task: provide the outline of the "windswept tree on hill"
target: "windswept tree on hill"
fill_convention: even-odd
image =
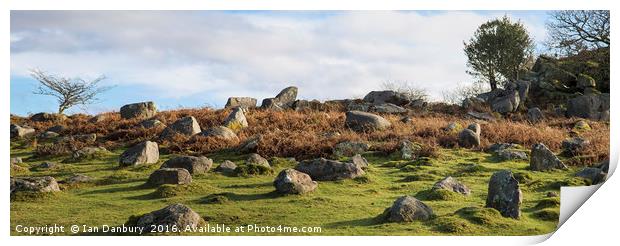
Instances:
[[[573,55],[586,50],[591,50],[610,46],[610,11],[606,10],[567,10],[563,11],[554,11],[550,13],[550,20],[547,24],[547,30],[549,37],[546,44],[551,50],[555,50],[559,52],[563,55]]]
[[[61,114],[67,109],[73,106],[92,104],[98,100],[97,96],[101,93],[111,88],[112,87],[99,86],[100,82],[105,79],[105,76],[100,76],[92,80],[88,81],[81,78],[70,78],[57,76],[48,74],[40,70],[36,69],[31,71],[31,76],[39,82],[39,86],[33,93],[35,94],[51,96],[55,97],[59,104],[58,109],[58,113]]]
[[[464,42],[464,50],[468,60],[467,65],[469,68],[468,73],[484,81],[488,82],[492,90],[496,90],[501,81],[506,79],[515,80],[519,79],[520,73],[530,59],[533,52],[533,42],[523,24],[519,22],[512,22],[506,15],[504,17],[489,21],[483,24],[475,31],[474,35],[468,42]]]

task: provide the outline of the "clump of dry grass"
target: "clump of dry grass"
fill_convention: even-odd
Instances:
[[[268,157],[293,157],[300,159],[331,156],[333,145],[343,141],[365,141],[372,144],[371,150],[389,153],[397,150],[400,142],[404,140],[420,143],[423,147],[418,155],[434,157],[439,147],[449,148],[458,147],[457,132],[443,130],[451,121],[466,127],[477,120],[467,118],[465,111],[457,106],[451,105],[435,104],[426,109],[414,110],[408,115],[414,119],[406,124],[400,121],[401,115],[381,115],[393,123],[390,129],[382,131],[357,133],[344,126],[345,116],[343,111],[275,111],[255,109],[246,114],[249,126],[238,132],[239,141],[229,141],[217,138],[198,136],[189,137],[178,135],[169,140],[160,141],[159,136],[164,128],[154,128],[148,129],[141,127],[139,119],[123,120],[117,112],[106,113],[106,118],[102,121],[92,124],[87,116],[72,117],[65,122],[67,129],[63,134],[71,135],[93,133],[98,134],[99,144],[109,149],[131,145],[144,140],[158,141],[165,152],[176,153],[193,153],[206,154],[226,149],[233,149],[249,138],[260,133],[262,138],[257,150],[259,154]],[[520,144],[526,148],[536,143],[542,142],[554,151],[559,152],[563,140],[571,136],[570,130],[577,120],[550,116],[543,123],[531,124],[522,116],[515,115],[493,122],[481,122],[481,150],[494,143],[504,142]],[[609,157],[609,124],[600,122],[589,122],[593,129],[579,134],[592,142],[583,152],[589,159],[576,161],[569,164],[592,164]],[[229,113],[230,109],[215,110],[207,108],[199,109],[181,109],[160,112],[155,118],[168,125],[185,116],[194,116],[203,130],[220,125]],[[57,124],[50,122],[32,122],[26,119],[11,119],[13,121],[29,125],[40,131]],[[42,153],[52,151],[41,148]]]

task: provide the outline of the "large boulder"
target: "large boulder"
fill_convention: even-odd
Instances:
[[[545,119],[544,118],[543,112],[537,107],[533,107],[533,108],[528,109],[527,115],[529,123],[536,123],[540,122]]]
[[[207,137],[212,137],[219,138],[227,140],[233,140],[237,142],[238,138],[234,131],[227,127],[223,126],[215,126],[217,127],[212,127],[202,132],[200,135]]]
[[[264,99],[262,103],[261,108],[266,109],[274,109],[279,110],[292,108],[292,107],[296,100],[298,91],[298,88],[294,86],[290,86],[282,90],[276,97],[272,98],[268,98]]]
[[[201,129],[196,119],[192,116],[186,116],[176,121],[171,125],[165,128],[163,132],[161,133],[160,138],[164,139],[172,137],[176,134],[179,134],[188,136],[192,136],[201,132]]]
[[[49,176],[45,176],[43,177],[28,177],[10,178],[10,194],[13,195],[18,192],[31,192],[38,193],[55,192],[60,191],[57,181],[53,177]]]
[[[542,171],[554,169],[566,169],[567,167],[562,161],[558,159],[558,157],[542,143],[537,143],[532,146],[531,153],[530,166],[530,170],[537,171]]]
[[[610,109],[610,93],[604,93],[600,94],[591,94],[579,96],[568,100],[567,105],[566,117],[577,117],[586,118],[590,119],[597,120],[601,119],[601,115],[606,111]]]
[[[345,125],[355,131],[368,131],[383,130],[388,128],[392,125],[389,121],[382,117],[377,115],[365,112],[357,111],[347,111],[346,114]]]
[[[519,92],[515,90],[511,91],[506,91],[504,95],[496,98],[491,101],[491,109],[495,112],[497,112],[501,114],[504,114],[516,111],[518,108],[520,103]]]
[[[158,143],[149,141],[144,141],[128,149],[120,155],[119,162],[120,166],[130,166],[144,164],[149,164],[156,163],[159,159],[159,154]]]
[[[353,156],[357,154],[362,154],[367,151],[370,147],[370,145],[366,143],[362,142],[349,141],[345,141],[339,143],[334,146],[333,151],[334,156],[339,157],[348,157]]]
[[[229,97],[225,106],[225,108],[233,108],[237,107],[248,108],[255,108],[257,103],[257,99],[249,97]]]
[[[373,104],[379,104],[390,103],[399,106],[403,106],[409,104],[411,100],[406,94],[394,91],[388,90],[383,91],[372,91],[365,96],[363,100],[366,102]]]
[[[486,203],[486,207],[497,209],[503,217],[519,218],[521,214],[520,207],[522,200],[522,193],[519,187],[519,183],[515,178],[510,170],[503,170],[494,173],[490,178]]]
[[[580,73],[582,74],[578,74],[577,79],[577,88],[583,90],[587,89],[588,88],[595,88],[596,86],[596,81],[591,76],[584,74]]]
[[[152,186],[157,186],[165,184],[190,184],[192,181],[192,177],[188,170],[184,168],[162,168],[153,172],[148,178],[147,185]]]
[[[187,228],[196,228],[205,223],[201,216],[185,205],[177,203],[177,204],[170,205],[162,209],[145,214],[139,217],[135,220],[135,224],[146,232],[150,232],[152,227],[175,228],[179,230],[184,230]]]
[[[237,132],[243,128],[248,127],[248,123],[244,113],[244,109],[240,107],[235,107],[232,111],[227,117],[224,121],[223,126],[227,127],[236,132]]]
[[[14,124],[11,124],[10,127],[10,138],[22,138],[33,135],[35,134],[35,130],[34,128],[24,127]]]
[[[314,191],[318,186],[317,182],[313,181],[310,176],[302,172],[300,172],[294,169],[285,169],[279,173],[275,180],[273,184],[278,192],[282,194],[302,194]]]
[[[458,193],[465,195],[469,195],[471,192],[469,188],[454,178],[450,176],[447,177],[435,183],[432,188],[433,190],[437,190],[441,189],[450,191]]]
[[[150,102],[142,102],[124,105],[120,109],[121,118],[125,119],[142,118],[149,118],[155,116],[157,110],[154,102],[148,101]]]
[[[331,181],[345,179],[350,179],[355,178],[361,176],[365,173],[362,168],[352,163],[345,163],[333,160],[329,160],[324,158],[319,158],[317,159],[301,161],[294,169],[307,174],[314,180],[323,181]]]
[[[410,196],[404,196],[397,199],[390,208],[386,209],[384,213],[385,219],[390,222],[401,222],[424,221],[429,220],[434,217],[434,213],[432,209],[428,206],[414,197]]]
[[[197,157],[193,156],[177,156],[179,157],[174,157],[164,162],[160,168],[183,168],[187,170],[191,174],[197,174],[206,173],[211,168],[213,164],[212,160],[206,157],[202,156]]]

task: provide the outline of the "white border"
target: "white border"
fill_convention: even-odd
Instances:
[[[286,0],[208,0],[199,1],[181,0],[172,1],[166,0],[135,1],[123,0],[94,1],[66,0],[6,0],[0,2],[1,11],[0,20],[2,40],[0,72],[4,85],[0,95],[3,101],[0,116],[6,125],[9,121],[9,79],[10,67],[9,10],[31,10],[96,9],[113,10],[142,9],[149,10],[162,9],[181,10],[194,9],[247,10],[254,9],[277,10],[358,10],[378,9],[382,10],[405,9],[448,10],[478,10],[591,9],[612,9],[612,20],[618,20],[613,1],[594,0],[584,1],[569,0],[559,1],[528,0],[512,1],[486,0],[384,0],[380,1],[364,0],[316,0],[312,1]],[[390,244],[409,243],[427,243],[434,245],[448,243],[456,243],[468,245],[485,245],[489,244],[515,245],[536,243],[545,240],[549,235],[530,237],[354,237],[176,237],[107,237],[103,239],[96,237],[9,237],[9,219],[8,182],[4,181],[0,191],[6,200],[2,205],[2,221],[0,231],[3,241],[10,240],[11,245],[20,244],[60,244],[64,245],[81,244],[109,245],[114,242],[121,242],[125,244],[157,244],[196,243],[203,240],[209,243],[256,244],[293,243],[297,245],[312,245],[323,244],[327,242],[337,244],[381,244],[387,239]],[[617,194],[620,189],[620,184],[616,178],[612,178],[564,224],[546,244],[559,245],[600,242],[613,242],[616,231],[615,226],[619,219]],[[612,162],[612,166],[618,162],[618,127],[612,120]],[[9,136],[8,131],[1,131],[2,140],[0,147],[3,159],[9,159]],[[618,100],[611,97],[611,116],[617,115]],[[615,23],[612,27],[612,40],[616,39],[617,29]],[[612,61],[619,56],[612,48]],[[6,166],[2,171],[5,177],[9,177]],[[617,74],[612,69],[612,79]],[[612,92],[617,87],[612,84]]]

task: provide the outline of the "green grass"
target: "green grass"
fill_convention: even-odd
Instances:
[[[495,162],[490,154],[460,149],[441,149],[439,158],[428,161],[400,161],[373,154],[364,155],[370,164],[366,175],[357,179],[331,182],[320,182],[316,191],[308,194],[282,196],[274,192],[273,179],[282,169],[292,167],[295,163],[284,159],[275,159],[274,171],[256,175],[228,176],[212,172],[194,176],[192,184],[182,186],[168,185],[150,188],[143,185],[152,171],[158,168],[170,156],[162,154],[159,163],[146,166],[119,168],[117,158],[123,150],[115,150],[100,159],[73,163],[60,163],[63,157],[49,159],[59,163],[59,167],[52,170],[31,171],[25,175],[38,176],[51,175],[60,181],[78,172],[95,178],[94,184],[66,189],[49,197],[11,201],[10,211],[11,235],[20,235],[14,231],[16,225],[76,224],[97,225],[122,225],[131,217],[160,209],[172,203],[182,203],[189,206],[211,224],[222,223],[231,226],[252,224],[278,226],[321,226],[323,232],[310,235],[537,235],[551,232],[556,228],[559,211],[558,200],[546,198],[546,193],[550,191],[559,192],[560,185],[584,185],[583,181],[572,179],[576,169],[541,172],[528,171],[528,161],[515,161]],[[484,208],[488,182],[492,172],[508,168],[518,174],[524,199],[521,209],[522,215],[519,220],[501,217],[495,210]],[[404,195],[416,196],[432,208],[437,216],[430,221],[406,223],[383,223],[376,219],[397,198]],[[465,196],[460,194],[429,191],[433,184],[447,175],[452,175],[471,189],[471,195]],[[11,157],[24,157],[24,163],[19,165],[27,168],[38,164],[42,160],[30,161],[31,149],[12,144]],[[236,155],[230,152],[208,155],[216,164],[226,159],[236,161],[246,160],[247,155]],[[11,173],[17,177],[24,174]]]

